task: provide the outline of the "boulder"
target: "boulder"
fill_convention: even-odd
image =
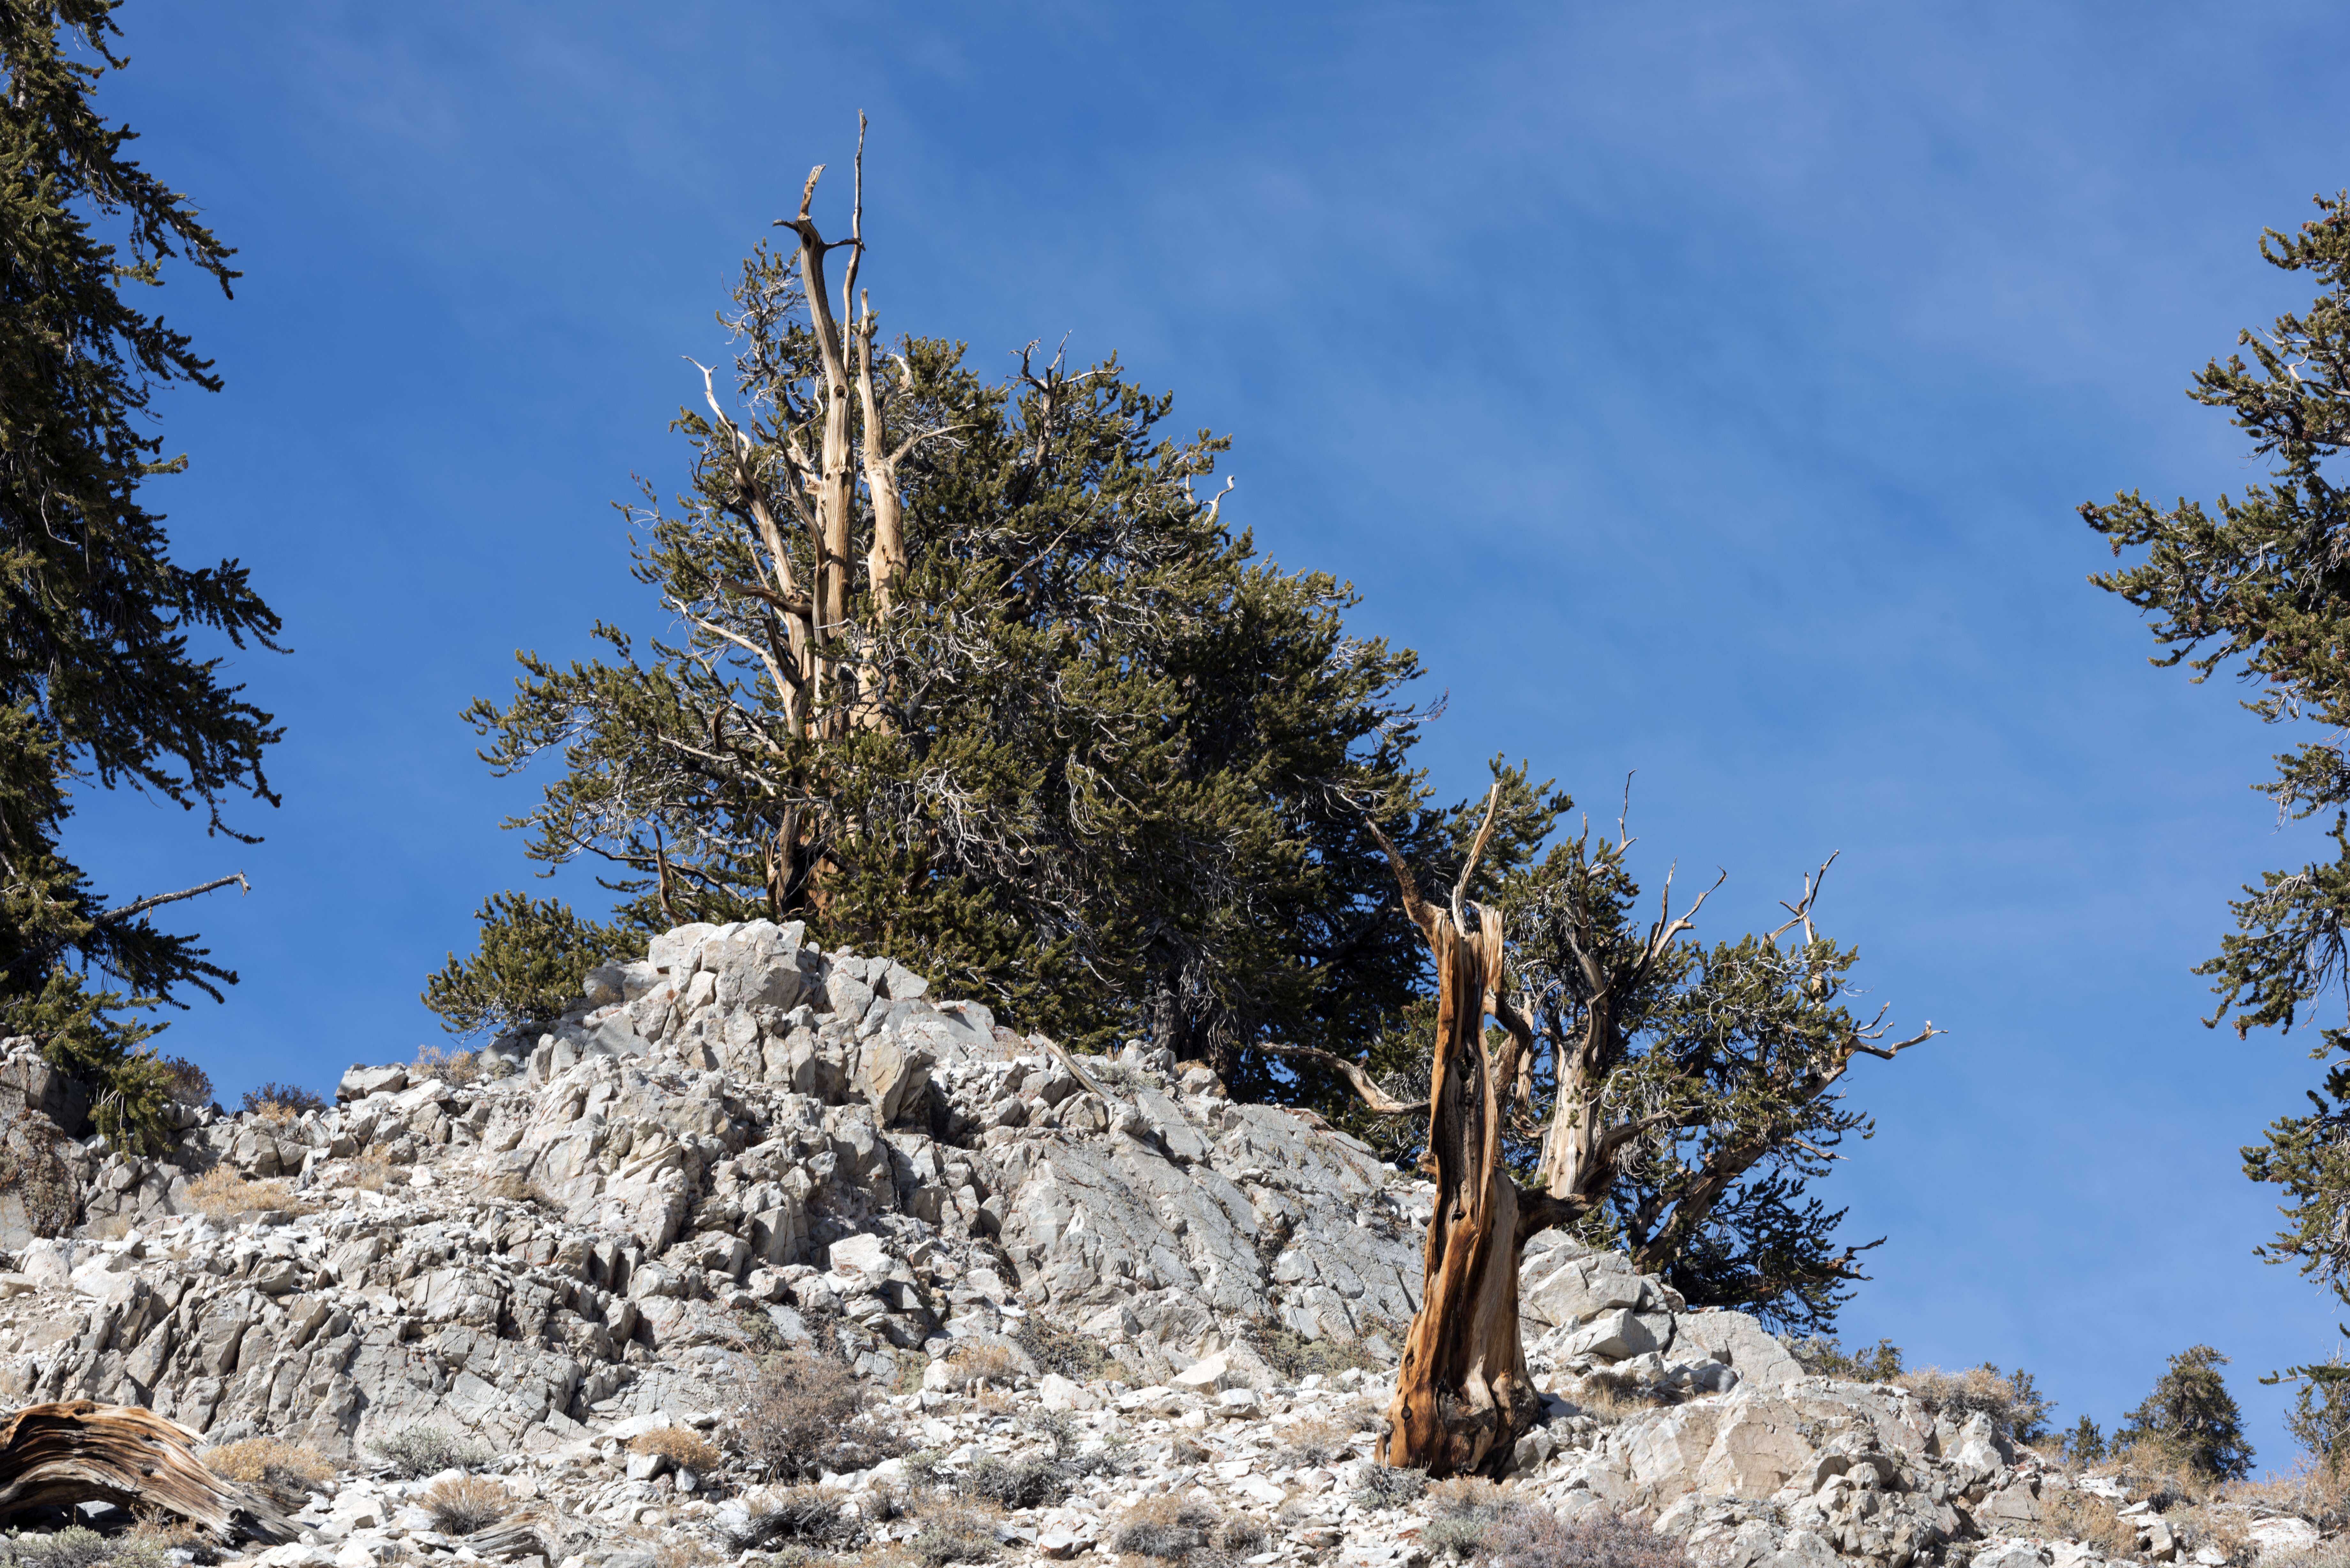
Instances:
[[[1764,1389],[1783,1388],[1806,1376],[1782,1343],[1748,1313],[1724,1309],[1675,1314],[1673,1347],[1677,1357],[1694,1361],[1700,1351],[1736,1370],[1742,1384]]]
[[[353,1065],[347,1069],[338,1085],[336,1097],[338,1102],[347,1103],[362,1099],[378,1093],[398,1094],[409,1087],[408,1071],[404,1065],[395,1064],[382,1066]]]
[[[1619,1361],[1654,1352],[1658,1347],[1657,1338],[1646,1322],[1627,1309],[1619,1308],[1604,1314],[1575,1334],[1567,1340],[1564,1353],[1569,1356],[1586,1355],[1607,1361]]]

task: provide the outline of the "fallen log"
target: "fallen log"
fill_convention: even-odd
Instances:
[[[191,1448],[196,1435],[147,1409],[81,1400],[25,1407],[0,1423],[0,1518],[21,1510],[106,1501],[132,1511],[164,1511],[205,1528],[224,1542],[242,1535],[270,1543],[292,1540],[298,1532],[276,1511],[206,1467]]]

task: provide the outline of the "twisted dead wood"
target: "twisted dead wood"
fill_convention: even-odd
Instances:
[[[242,1489],[211,1471],[191,1449],[194,1434],[145,1408],[77,1401],[26,1406],[0,1424],[0,1517],[20,1510],[104,1501],[132,1511],[159,1510],[190,1521],[226,1541],[241,1534],[272,1542],[291,1540],[296,1532],[291,1523]]]

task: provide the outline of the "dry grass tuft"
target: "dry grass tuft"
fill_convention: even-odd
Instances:
[[[503,1484],[478,1476],[447,1478],[428,1488],[414,1500],[432,1518],[436,1529],[445,1534],[459,1536],[470,1535],[505,1517],[513,1509],[514,1498]]]
[[[1297,1422],[1281,1430],[1278,1438],[1282,1452],[1298,1465],[1326,1467],[1350,1453],[1358,1428],[1352,1423],[1325,1417]]]
[[[484,1068],[479,1054],[425,1044],[420,1048],[418,1058],[413,1066],[413,1075],[434,1077],[458,1086],[471,1085],[484,1076]]]
[[[1019,1376],[1022,1370],[1020,1360],[1008,1347],[999,1344],[983,1342],[957,1348],[948,1356],[948,1365],[956,1375],[966,1381],[983,1380],[994,1384],[1007,1384]]]
[[[189,1197],[202,1213],[219,1222],[244,1214],[270,1210],[296,1214],[312,1212],[316,1206],[280,1179],[252,1180],[224,1163],[195,1179],[189,1186]]]
[[[2224,1491],[2227,1501],[2261,1505],[2310,1519],[2323,1532],[2333,1532],[2350,1523],[2350,1477],[2334,1472],[2306,1455],[2289,1472],[2272,1472],[2257,1481],[2246,1480],[2230,1483]]]
[[[1347,1369],[1376,1370],[1382,1364],[1358,1343],[1327,1338],[1309,1339],[1283,1327],[1261,1328],[1254,1336],[1258,1355],[1287,1383],[1294,1385],[1311,1375],[1334,1376]]]
[[[2074,1489],[2051,1490],[2043,1493],[2046,1526],[2052,1535],[2076,1539],[2092,1545],[2108,1558],[2120,1559],[2137,1556],[2137,1527],[2119,1518],[2114,1502]]]
[[[507,1202],[530,1202],[536,1184],[520,1173],[512,1171],[498,1171],[481,1179],[473,1188],[473,1195],[484,1200]]]
[[[640,1454],[657,1454],[668,1458],[677,1468],[703,1476],[714,1473],[723,1463],[723,1455],[712,1442],[689,1428],[671,1427],[652,1428],[639,1435],[629,1443],[629,1451]]]
[[[322,1490],[336,1475],[335,1466],[313,1449],[262,1436],[225,1445],[203,1454],[203,1463],[216,1474],[244,1486],[260,1488],[283,1505],[296,1506],[311,1492]]]
[[[1570,1400],[1579,1411],[1604,1424],[1612,1425],[1632,1417],[1653,1411],[1661,1403],[1673,1402],[1669,1398],[1659,1398],[1647,1391],[1627,1389],[1598,1378],[1591,1378],[1577,1386]]]
[[[406,1185],[408,1180],[407,1173],[380,1151],[369,1149],[349,1161],[344,1183],[351,1188],[379,1192]]]

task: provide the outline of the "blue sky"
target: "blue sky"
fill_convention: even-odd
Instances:
[[[867,274],[888,327],[967,338],[976,363],[1062,335],[1179,393],[1178,423],[1232,433],[1233,516],[1277,559],[1354,580],[1362,627],[1419,649],[1450,703],[1425,758],[1455,795],[1506,750],[1610,812],[1628,770],[1648,870],[1731,871],[1700,934],[1719,939],[1766,919],[1807,868],[1840,849],[1823,912],[1898,1024],[1930,1018],[1948,1037],[1852,1077],[1880,1128],[1829,1185],[1857,1234],[1889,1236],[1844,1323],[1848,1341],[1891,1335],[1918,1363],[2025,1365],[2072,1417],[2114,1421],[2190,1343],[2228,1352],[2264,1465],[2291,1458],[2262,1371],[2324,1353],[2342,1307],[2250,1252],[2273,1219],[2234,1154],[2316,1078],[2296,1043],[2206,1032],[2201,981],[2235,884],[2300,852],[2247,787],[2276,748],[2222,689],[2149,669],[2136,618],[2082,580],[2106,558],[2074,508],[2123,487],[2204,497],[2257,476],[2236,431],[2178,395],[2192,369],[2308,291],[2257,262],[2254,238],[2350,180],[2350,94],[2336,73],[2295,71],[2350,43],[2339,7],[2075,5],[892,6],[250,4],[174,7],[134,0],[123,11],[132,68],[104,89],[154,169],[198,199],[246,271],[233,305],[182,279],[163,304],[218,359],[228,390],[167,400],[163,431],[193,469],[157,487],[183,559],[238,555],[286,619],[291,656],[235,661],[288,732],[271,765],[286,805],[235,814],[267,842],[246,850],[140,799],[85,800],[74,850],[118,898],[244,867],[255,886],[191,913],[244,983],[178,1021],[167,1043],[208,1063],[226,1098],[264,1077],[315,1084],[442,1038],[414,997],[488,894],[529,874],[501,819],[531,797],[481,768],[458,710],[510,684],[515,649],[584,653],[590,621],[641,616],[611,502],[684,472],[667,422],[724,343],[712,318],[737,263],[820,161],[845,173],[858,109],[870,112]]]

